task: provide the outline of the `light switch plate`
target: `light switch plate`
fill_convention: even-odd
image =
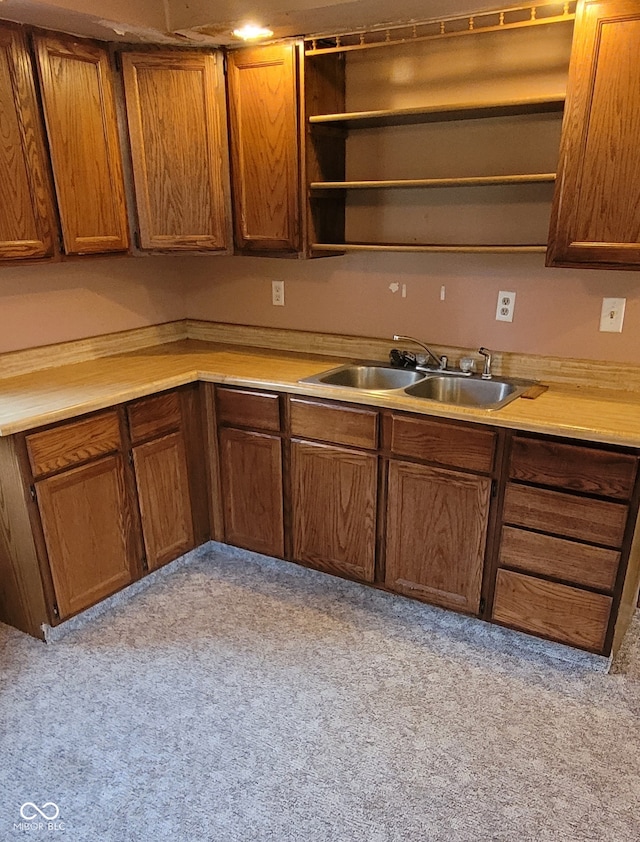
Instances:
[[[625,298],[603,298],[600,322],[600,331],[609,332],[622,332],[626,300]]]

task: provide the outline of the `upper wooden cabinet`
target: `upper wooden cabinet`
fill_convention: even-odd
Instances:
[[[228,54],[228,82],[230,117],[230,137],[233,178],[234,230],[236,249],[241,252],[296,252],[302,249],[300,152],[298,105],[298,79],[299,45],[294,42],[272,46],[242,49]]]
[[[570,68],[557,183],[551,220],[547,265],[622,268],[640,268],[640,119],[640,2],[636,0],[585,0],[578,7]]]
[[[61,221],[65,251],[70,254],[80,254],[128,250],[128,224],[110,63],[106,50],[97,43],[65,36],[41,35],[34,39],[55,184]]]
[[[140,233],[140,246],[145,249],[184,250],[223,250],[227,248],[228,190],[228,164],[224,80],[221,54],[176,51],[123,53],[122,61]]]
[[[20,29],[3,25],[0,29],[0,172],[0,259],[35,258],[50,256],[54,253],[54,235],[56,224],[42,125],[37,102],[32,68],[25,37]]]

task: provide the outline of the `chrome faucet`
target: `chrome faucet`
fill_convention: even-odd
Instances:
[[[491,371],[492,355],[490,351],[484,347],[480,347],[477,352],[484,357],[484,365],[481,377],[484,379],[491,379],[492,375]]]
[[[427,353],[427,355],[433,359],[437,365],[439,370],[443,370],[446,369],[448,359],[446,355],[439,357],[437,357],[425,343],[413,337],[402,335],[393,335],[393,341],[407,341],[415,343],[424,349]]]

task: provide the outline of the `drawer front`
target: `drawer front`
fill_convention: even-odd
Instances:
[[[454,467],[481,472],[491,472],[493,468],[496,439],[496,434],[492,431],[439,423],[432,420],[393,414],[391,424],[391,450],[393,454],[423,460],[440,465]]]
[[[515,572],[499,570],[497,575],[492,620],[517,629],[564,643],[599,652],[603,650],[612,601],[611,597],[582,590],[566,585],[553,583]]]
[[[378,413],[374,410],[339,405],[332,403],[290,398],[290,415],[291,435],[295,437],[315,439],[333,443],[370,449],[376,449],[378,438]]]
[[[29,458],[34,477],[45,475],[119,450],[121,446],[120,428],[117,411],[110,411],[86,419],[27,436],[26,441]]]
[[[513,484],[509,484],[505,495],[503,521],[506,523],[617,548],[622,544],[627,517],[627,506],[622,504],[579,497],[559,492]]]
[[[633,491],[637,470],[637,456],[618,453],[567,444],[517,437],[513,441],[510,463],[510,476],[516,479],[571,490],[621,499],[629,499]]]
[[[590,546],[564,539],[507,526],[502,529],[499,560],[500,566],[509,567],[535,574],[557,578],[575,584],[613,592],[620,559],[619,551]]]
[[[279,396],[275,393],[217,387],[216,392],[216,403],[218,423],[224,425],[247,427],[252,429],[276,432],[280,430],[280,419]]]
[[[127,407],[127,412],[131,436],[133,444],[143,440],[159,437],[179,429],[181,425],[181,409],[179,395],[175,392],[170,392],[137,401]]]

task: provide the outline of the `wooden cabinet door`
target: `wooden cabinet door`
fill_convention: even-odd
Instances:
[[[128,224],[110,64],[106,50],[96,43],[67,36],[37,36],[34,40],[40,76],[41,90],[62,227],[65,252],[73,254],[125,251],[128,247]]]
[[[297,62],[298,45],[289,43],[271,46],[243,49],[231,52],[228,57],[228,74],[235,244],[239,252],[295,252],[301,250],[300,201],[301,179],[298,128]]]
[[[184,250],[221,250],[227,248],[228,208],[228,164],[224,82],[221,54],[173,52],[164,51],[156,53],[123,53],[122,60],[140,233],[140,246],[145,249]]]
[[[179,431],[134,447],[133,456],[145,549],[148,567],[152,570],[176,558],[194,547],[194,534],[191,510],[188,470],[183,437]]]
[[[221,478],[223,502],[225,541],[230,544],[281,558],[284,554],[283,498],[281,441],[277,436],[223,427],[219,432]]]
[[[25,36],[20,29],[2,25],[0,32],[0,259],[33,258],[51,256],[54,252],[54,234],[56,226],[52,190],[44,141],[44,133],[36,97],[33,75]]]
[[[479,609],[490,500],[491,479],[483,477],[392,460],[389,465],[386,564],[385,583],[390,589],[459,611],[476,614]]]
[[[640,3],[636,0],[587,0],[578,6],[570,67],[557,182],[551,220],[547,266],[640,267],[640,105]]]
[[[303,441],[291,441],[293,533],[293,553],[294,559],[324,570],[370,582],[374,580],[375,565],[378,462],[376,454],[357,451],[345,448]]]
[[[115,454],[37,482],[37,496],[48,556],[60,618],[64,619],[92,605],[130,583],[135,579],[137,547],[134,525],[126,495],[123,459],[122,454]]]

